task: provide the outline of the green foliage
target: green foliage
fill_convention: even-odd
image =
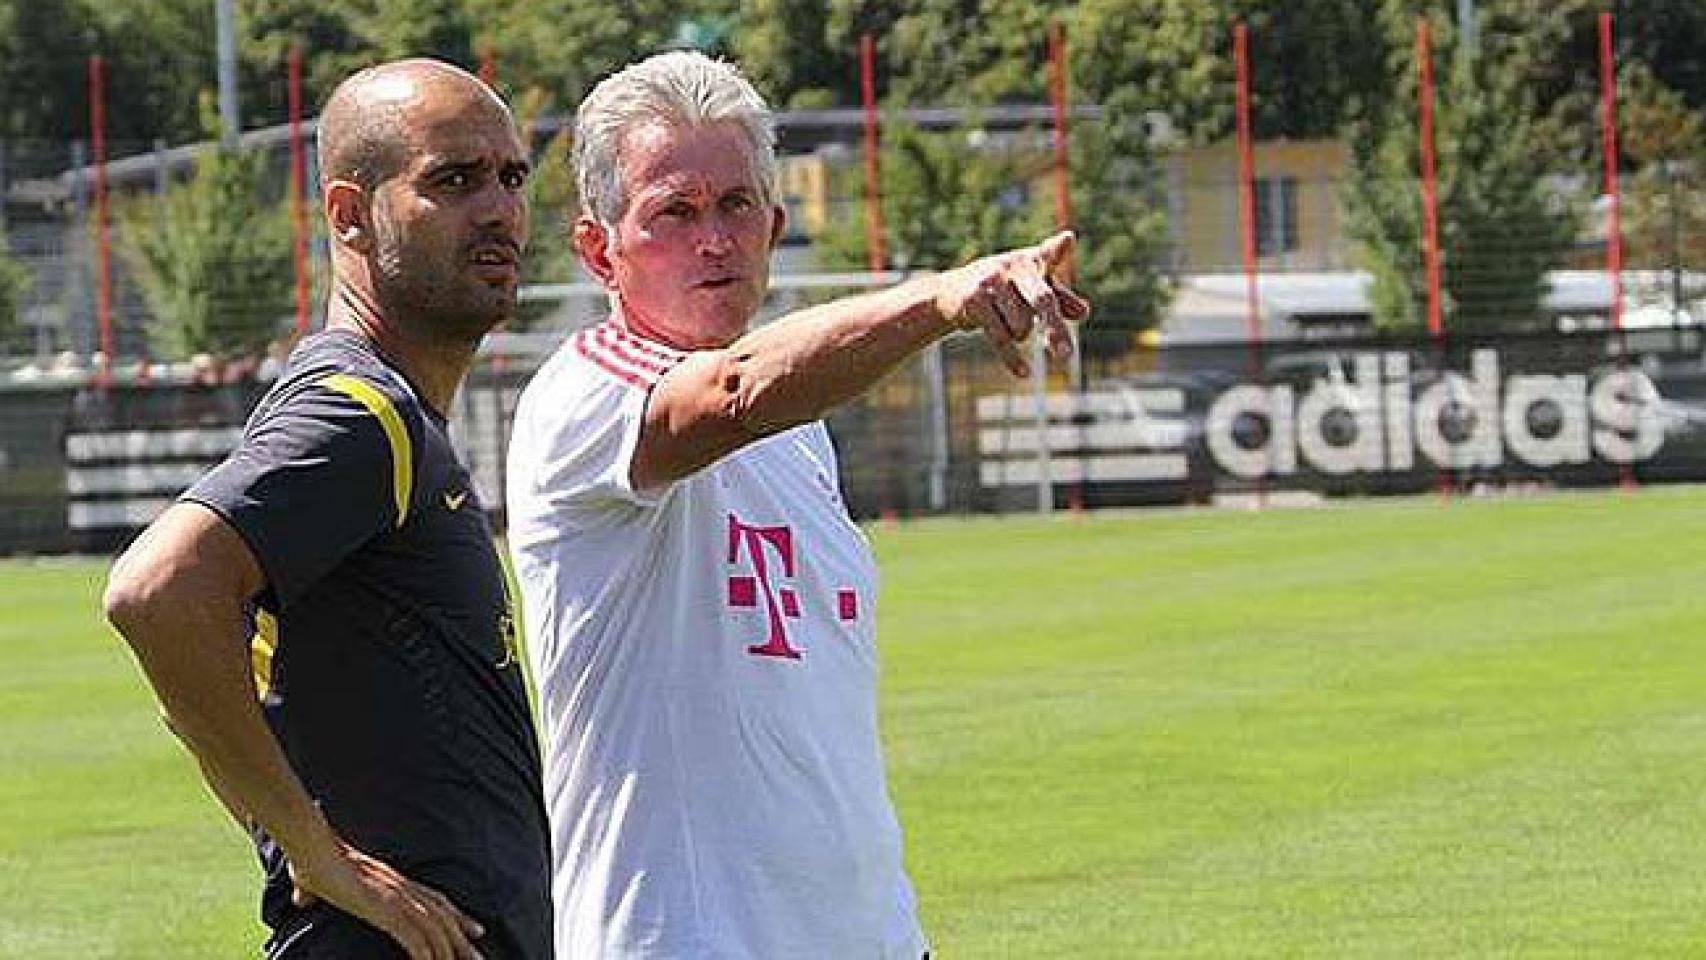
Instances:
[[[1706,5],[1694,0],[1641,0],[1637,3],[1620,2],[1613,4],[1616,14],[1615,29],[1621,62],[1646,64],[1659,83],[1678,94],[1689,109],[1697,113],[1706,109],[1706,59],[1701,52],[1701,38],[1706,36]]]
[[[512,90],[540,89],[548,92],[555,103],[576,105],[599,79],[635,60],[670,47],[685,19],[711,20],[728,14],[733,8],[732,0],[633,0],[619,4],[586,3],[582,0],[535,0],[521,5],[509,0],[465,0],[471,21],[482,27],[482,42],[489,44],[496,64],[499,87]]]
[[[1706,266],[1706,173],[1706,125],[1700,113],[1688,107],[1681,94],[1666,86],[1643,65],[1635,64],[1625,70],[1621,89],[1627,92],[1620,105],[1623,151],[1632,169],[1623,179],[1623,229],[1626,246],[1625,262],[1638,269],[1698,270]],[[1702,290],[1682,290],[1684,300],[1698,297]],[[1675,289],[1666,289],[1666,296],[1675,295]]]
[[[1078,240],[1074,284],[1091,300],[1095,310],[1084,339],[1088,352],[1117,354],[1131,343],[1128,334],[1157,326],[1173,292],[1167,268],[1169,241],[1165,204],[1156,182],[1159,174],[1141,113],[1128,93],[1117,94],[1099,121],[1082,121],[1070,127],[1069,164],[1072,225]],[[1052,190],[1037,199],[1034,234],[1051,233],[1055,220]]]
[[[121,249],[155,318],[147,333],[155,349],[165,358],[180,359],[202,353],[226,359],[259,353],[281,333],[280,321],[289,311],[293,284],[291,234],[285,205],[265,200],[265,183],[259,154],[208,149],[199,156],[193,178],[170,188],[162,199],[135,199],[120,210]]]
[[[579,202],[570,159],[571,131],[564,127],[553,134],[535,154],[528,189],[530,209],[530,235],[522,266],[521,285],[568,282],[574,275],[576,255],[572,243],[572,225],[579,212]],[[542,91],[532,90],[516,99],[517,120],[530,141],[537,120],[545,111],[551,101]],[[535,301],[521,303],[510,328],[518,330],[530,330],[559,305],[554,301]]]
[[[81,135],[85,114],[77,109],[78,97],[85,88],[84,60],[88,53],[86,38],[93,28],[92,14],[80,0],[46,3],[29,0],[0,0],[0,135],[13,140],[21,138],[62,141]]]
[[[1128,91],[1132,101],[1167,114],[1175,126],[1188,138],[1205,141],[1224,135],[1233,122],[1229,96],[1232,75],[1224,12],[1198,0],[1157,0],[1153,3],[1133,4],[1119,0],[1082,0],[1066,34],[1071,58],[1074,101],[1100,103],[1120,90]]]
[[[415,56],[431,56],[472,68],[476,62],[472,33],[472,20],[465,0],[361,0],[344,4],[350,11],[350,23],[368,55],[376,62]]]
[[[328,4],[318,0],[245,0],[239,6],[242,108],[246,124],[282,123],[288,119],[288,91],[284,81],[290,48],[299,45],[303,53],[303,110],[313,116],[339,82],[355,70],[378,61],[358,31],[351,4]]]
[[[149,150],[156,138],[175,143],[196,139],[200,134],[199,97],[216,93],[216,5],[208,0],[158,0],[154,2],[100,3],[88,2],[95,15],[96,41],[93,52],[104,54],[107,131],[110,157]],[[80,84],[66,92],[74,97],[84,95],[87,85]],[[80,136],[87,136],[86,126],[81,124]]]
[[[1066,26],[1075,104],[1120,105],[1119,130],[1163,116],[1186,142],[1226,139],[1232,128],[1232,22],[1250,26],[1255,132],[1262,138],[1351,135],[1362,184],[1350,188],[1351,221],[1376,278],[1383,324],[1414,324],[1418,285],[1414,134],[1413,41],[1416,14],[1432,15],[1441,65],[1442,234],[1454,316],[1467,327],[1525,313],[1539,287],[1523,277],[1557,261],[1555,237],[1571,220],[1538,185],[1550,171],[1597,171],[1597,20],[1606,0],[1476,0],[1482,48],[1471,78],[1456,78],[1455,4],[1438,0],[937,0],[645,0],[601,5],[574,0],[349,0],[243,0],[238,4],[245,126],[284,121],[284,58],[293,44],[305,50],[305,99],[310,113],[351,69],[394,55],[433,55],[472,67],[489,48],[502,90],[547,90],[560,111],[575,105],[596,80],[634,59],[681,42],[695,22],[716,53],[732,54],[779,108],[859,104],[858,39],[867,30],[878,39],[878,91],[890,108],[1045,101],[1045,26],[1056,17]],[[156,138],[177,144],[200,137],[195,95],[214,89],[213,4],[207,0],[0,0],[0,136],[64,142],[87,135],[83,57],[98,50],[107,56],[110,153],[117,158],[146,148]],[[1689,151],[1635,142],[1653,130],[1684,129],[1706,104],[1706,61],[1694,51],[1706,10],[1697,0],[1644,0],[1616,5],[1632,229],[1646,250],[1664,229],[1670,183],[1659,164]],[[1080,267],[1100,306],[1098,325],[1119,316],[1153,316],[1165,278],[1153,265],[1160,223],[1148,150],[1099,148],[1096,137],[1127,137],[1078,121],[1073,139],[1075,210],[1084,244]],[[939,192],[894,201],[895,234],[895,251],[915,265],[949,262],[989,238],[1013,236],[1010,186],[1027,191],[1037,164],[999,160],[950,171],[915,145],[897,159],[920,188],[970,190],[969,209]],[[551,277],[565,254],[552,248],[559,221],[536,232],[536,276]],[[62,149],[48,160],[9,159],[14,174],[59,171],[66,161]],[[1501,266],[1486,264],[1514,243],[1523,246]],[[542,168],[537,189],[561,191]],[[862,246],[856,223],[841,245]],[[540,198],[539,215],[554,218],[553,201]],[[1137,190],[1110,191],[1108,183],[1137,184]]]
[[[1370,292],[1372,318],[1376,327],[1393,330],[1416,330],[1426,325],[1423,301],[1426,289],[1422,263],[1423,223],[1417,189],[1416,139],[1395,128],[1378,133],[1368,129],[1352,128],[1352,178],[1345,184],[1343,200],[1348,235],[1356,242],[1361,264],[1374,276]]]
[[[1567,145],[1546,138],[1519,49],[1503,51],[1500,39],[1521,35],[1513,30],[1486,33],[1478,57],[1452,60],[1451,31],[1440,29],[1443,42],[1435,51],[1436,72],[1443,78],[1436,93],[1437,216],[1442,280],[1442,322],[1448,331],[1479,332],[1536,326],[1547,272],[1562,265],[1580,224],[1577,202],[1552,175],[1568,168]],[[1344,192],[1348,230],[1374,280],[1371,295],[1375,325],[1387,329],[1415,329],[1425,323],[1426,284],[1419,185],[1421,147],[1412,110],[1391,109],[1361,122],[1350,135],[1354,173]],[[1409,104],[1417,100],[1413,53],[1408,61],[1399,56],[1399,89]],[[1413,22],[1394,14],[1390,19],[1394,32],[1414,29]],[[1524,23],[1538,32],[1544,23]]]
[[[4,348],[19,332],[19,315],[20,301],[31,285],[31,278],[28,272],[6,253],[4,236],[0,234],[0,353],[5,352]]]
[[[1282,5],[1260,0],[938,0],[818,0],[757,0],[746,5],[734,49],[761,89],[788,106],[856,105],[860,102],[857,45],[860,33],[870,30],[878,41],[878,93],[913,106],[1045,101],[1046,28],[1051,17],[1066,22],[1079,99],[1101,104],[1117,89],[1130,89],[1147,108],[1168,114],[1178,128],[1201,141],[1225,135],[1232,125],[1230,22],[1241,16],[1251,25],[1252,56],[1265,67],[1256,72],[1256,127],[1264,136],[1329,136],[1368,94],[1379,91],[1384,70],[1384,38],[1361,0],[1296,0]]]
[[[1351,118],[1383,109],[1388,49],[1377,18],[1369,16],[1367,0],[1288,0],[1282,4],[1266,0],[1237,0],[1230,14],[1247,22],[1252,92],[1252,126],[1256,138],[1326,138],[1338,135]],[[1223,103],[1233,78],[1230,35],[1209,45],[1229,60],[1223,74],[1228,85],[1218,92]]]
[[[927,132],[899,122],[888,123],[880,161],[882,209],[888,269],[944,270],[985,254],[1035,242],[1055,231],[1055,206],[1048,135],[1037,130],[998,135],[985,133],[973,122],[951,132]],[[1078,237],[1074,282],[1096,305],[1090,342],[1117,353],[1130,343],[1116,334],[1154,327],[1171,294],[1171,285],[1165,273],[1166,225],[1163,208],[1149,196],[1154,168],[1141,126],[1127,112],[1111,111],[1103,121],[1075,126],[1070,143],[1073,225]],[[838,208],[846,212],[818,238],[818,254],[831,269],[860,270],[869,266],[860,177],[843,176]]]
[[[1035,150],[1025,150],[1017,138],[991,139],[974,121],[950,132],[929,132],[895,119],[886,124],[879,165],[887,266],[903,270],[941,270],[959,265],[981,255],[1037,239],[1031,234],[1028,193],[1031,176],[1038,167]],[[868,265],[863,207],[859,205],[863,180],[856,176],[836,177],[843,188],[837,207],[859,214],[839,219],[820,239],[819,254],[832,269],[862,269]]]
[[[889,64],[899,68],[889,88],[900,102],[921,106],[970,103],[984,105],[1001,102],[1039,102],[1046,99],[1046,34],[1049,17],[1068,6],[1060,0],[917,0],[908,4],[887,37]]]
[[[487,44],[495,55],[499,82],[510,90],[549,89],[560,103],[576,103],[593,81],[618,66],[677,41],[686,22],[731,26],[716,51],[733,53],[778,106],[850,106],[859,103],[858,37],[868,30],[879,40],[879,92],[898,93],[915,105],[1041,99],[1044,25],[1052,15],[1067,21],[1084,99],[1100,103],[1116,87],[1129,87],[1199,142],[1230,132],[1231,22],[1238,17],[1250,24],[1258,136],[1329,136],[1354,116],[1378,114],[1395,91],[1389,64],[1402,60],[1418,10],[1447,11],[1448,2],[1333,0],[911,0],[634,0],[617,5],[573,0],[354,0],[240,0],[238,5],[245,125],[282,122],[285,110],[283,64],[290,46],[304,47],[307,102],[317,106],[348,71],[389,56],[430,54],[472,67]],[[0,134],[63,141],[84,132],[83,58],[97,50],[108,57],[114,141],[183,143],[199,135],[191,92],[215,85],[212,0],[0,0]],[[1559,99],[1595,82],[1596,20],[1605,0],[1477,0],[1485,34],[1498,34],[1500,18],[1546,11],[1548,25],[1518,37],[1535,63],[1535,100],[1543,114]],[[1696,39],[1706,27],[1706,6],[1695,0],[1644,0],[1617,4],[1620,61],[1645,63],[1694,110],[1706,107],[1706,58],[1698,57]]]
[[[870,32],[878,45],[877,95],[885,93],[894,70],[882,59],[889,46],[888,33],[906,5],[898,0],[750,0],[742,5],[738,28],[731,39],[732,50],[746,75],[771,102],[781,107],[800,109],[855,106],[861,103],[859,47],[861,33]]]
[[[1166,220],[1139,90],[1109,81],[1101,59],[1121,11],[1108,6],[1068,30],[1093,38],[1069,50],[1074,89],[1088,85],[1104,108],[1100,119],[1073,122],[1069,144],[1071,207],[1079,242],[1074,281],[1097,306],[1090,344],[1117,353],[1130,343],[1124,334],[1156,325],[1172,291],[1165,272]],[[975,116],[952,133],[927,133],[897,122],[885,123],[881,188],[890,267],[942,269],[990,252],[1037,241],[1056,229],[1051,140],[1045,128],[986,135]],[[1037,41],[1046,35],[1050,7],[1007,3],[988,3],[978,26],[950,22],[951,4],[929,3],[914,8],[895,23],[890,55],[933,64],[896,80],[896,96],[904,100],[915,86],[953,102],[1046,101],[1046,47]],[[867,264],[863,216],[846,218],[823,237],[819,248],[831,267],[860,268]],[[845,210],[859,197],[859,178],[843,178]],[[961,46],[974,32],[985,39],[970,52]]]
[[[1245,21],[1250,44],[1253,125],[1258,137],[1326,137],[1335,135],[1349,118],[1378,100],[1385,86],[1385,37],[1361,0],[1294,0],[1280,5],[1264,0],[1157,0],[1135,4],[1125,0],[1082,0],[1063,9],[1076,100],[1105,104],[1123,91],[1133,104],[1168,117],[1173,127],[1189,141],[1202,143],[1230,137],[1234,121],[1232,23]]]

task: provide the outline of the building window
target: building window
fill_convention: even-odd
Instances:
[[[1296,251],[1299,247],[1297,181],[1293,176],[1256,178],[1255,183],[1255,221],[1258,255],[1264,257]]]

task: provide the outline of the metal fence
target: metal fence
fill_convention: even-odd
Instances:
[[[165,322],[144,295],[124,235],[165,214],[145,206],[192,170],[195,151],[158,144],[113,143],[104,179],[112,200],[104,256],[88,151],[78,144],[3,144],[0,150],[0,225],[12,256],[32,278],[20,305],[19,328],[0,341],[0,375],[11,369],[89,366],[101,342],[100,303],[105,300],[115,363],[165,359],[147,334]],[[1205,296],[1237,311],[1247,226],[1257,268],[1265,278],[1290,278],[1330,289],[1364,265],[1345,205],[1352,179],[1348,147],[1338,139],[1257,144],[1251,224],[1243,223],[1235,156],[1228,144],[1176,145],[1161,155],[1144,183],[1129,186],[1165,215],[1165,238],[1156,262],[1184,291],[1162,325],[1196,323]],[[1621,255],[1627,309],[1667,322],[1678,311],[1695,323],[1706,323],[1706,172],[1678,163],[1630,173],[1622,190]],[[1554,271],[1600,272],[1607,262],[1605,201],[1588,171],[1543,185],[1549,201],[1579,211],[1575,231],[1562,241],[1514,227],[1496,235],[1449,238],[1442,252],[1447,297],[1461,306],[1499,310],[1509,294],[1500,261],[1522,262],[1541,255]],[[791,226],[778,254],[778,275],[844,270],[848,263],[827,253],[831,235],[863,236],[857,151],[837,128],[783,159],[782,191]],[[1025,127],[978,143],[997,142],[1036,161],[994,201],[1006,217],[1051,206],[1046,130]],[[1370,306],[1364,293],[1349,301],[1331,295],[1279,304],[1275,311],[1300,324],[1366,318]],[[1546,320],[1609,312],[1610,284],[1570,300],[1581,284],[1555,282]],[[283,199],[287,188],[287,140],[259,131],[255,149],[264,152],[268,198]],[[258,319],[286,335],[295,321],[288,295]],[[311,215],[310,264],[324,261],[324,241]],[[566,256],[547,279],[567,283],[580,279]],[[1419,182],[1390,183],[1390,195],[1420,198]],[[8,180],[27,156],[42,175]],[[541,211],[540,224],[560,225],[563,211]],[[319,324],[320,298],[313,297],[309,327]],[[546,321],[561,326],[580,319],[571,315]],[[894,241],[891,261],[908,256]],[[943,265],[910,261],[911,269]]]
[[[1102,343],[1076,383],[1060,370],[1032,383],[1012,380],[974,336],[956,337],[927,352],[831,418],[849,509],[865,517],[1261,500],[1282,494],[1327,497],[1706,480],[1706,345],[1698,327],[1452,339],[1357,338],[1119,350]],[[252,378],[229,384],[172,384],[102,390],[87,386],[12,388],[0,394],[0,551],[13,552],[107,551],[128,538],[236,441],[244,415],[267,384]],[[539,360],[536,352],[486,355],[456,399],[451,430],[487,503],[500,505],[508,424],[520,390]]]
[[[1511,333],[1405,339],[1371,334],[1375,294],[1346,223],[1347,150],[1341,142],[1259,145],[1254,224],[1242,223],[1234,156],[1227,144],[1181,148],[1161,158],[1152,181],[1138,186],[1168,218],[1162,264],[1176,293],[1160,317],[1129,318],[1104,308],[1087,330],[1086,362],[1035,383],[1014,383],[974,338],[950,339],[833,416],[849,507],[860,517],[1209,501],[1295,492],[1333,496],[1527,484],[1636,483],[1706,478],[1706,350],[1706,192],[1688,167],[1625,181],[1621,285],[1606,272],[1607,240],[1591,179],[1546,187],[1581,210],[1579,230],[1550,256],[1539,301],[1500,298],[1506,272],[1471,263],[1465,250],[1444,249],[1448,314],[1473,300],[1507,310]],[[58,144],[64,167],[33,155],[30,166],[59,173],[13,181],[0,169],[7,245],[32,278],[16,330],[0,352],[0,552],[105,550],[123,541],[229,447],[279,356],[224,365],[153,357],[145,332],[158,323],[124,256],[108,251],[115,384],[96,386],[98,250],[85,150]],[[566,268],[560,282],[529,288],[529,316],[544,333],[493,339],[453,409],[453,431],[489,504],[500,504],[506,428],[521,386],[550,345],[603,315],[603,299]],[[792,228],[777,254],[767,317],[840,292],[822,274],[845,266],[826,252],[825,237],[860,233],[855,152],[832,139],[800,143],[782,177]],[[117,208],[162,192],[188,168],[189,152],[116,144],[107,174]],[[1013,213],[1048,200],[1048,182],[1020,180],[999,198]],[[1515,231],[1474,255],[1524,259],[1543,241]],[[1255,231],[1256,278],[1242,261],[1246,225]],[[284,154],[272,143],[276,183],[284,193]],[[293,326],[284,309],[273,321],[282,338]]]

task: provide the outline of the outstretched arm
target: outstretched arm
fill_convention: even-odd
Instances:
[[[889,289],[839,300],[801,311],[745,335],[725,349],[694,353],[662,378],[651,396],[631,468],[631,481],[636,489],[654,489],[691,474],[752,441],[802,423],[811,422],[866,391],[914,353],[955,330],[980,329],[1014,375],[1025,376],[1029,369],[1019,345],[1040,325],[1056,358],[1071,350],[1071,322],[1088,315],[1088,304],[1058,279],[1074,243],[1071,233],[1060,233],[1034,246],[986,257],[951,271],[919,277]]]
[[[168,509],[118,560],[111,573],[104,600],[107,617],[128,642],[159,699],[168,725],[194,754],[211,788],[235,818],[262,827],[286,852],[300,898],[319,897],[389,933],[416,959],[451,960],[479,956],[470,939],[479,935],[478,926],[438,892],[409,880],[387,865],[354,849],[337,836],[293,771],[260,713],[244,635],[244,605],[265,583],[260,567],[244,541],[222,518],[200,505],[182,502]]]

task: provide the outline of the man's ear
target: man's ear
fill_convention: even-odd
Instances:
[[[373,240],[369,214],[367,190],[351,180],[338,179],[332,181],[326,186],[323,199],[325,216],[333,241],[364,254],[371,252]]]
[[[772,232],[770,238],[769,249],[774,250],[784,235],[787,222],[786,210],[780,203],[772,206],[773,214]]]
[[[575,249],[583,265],[605,288],[614,289],[614,267],[610,257],[610,228],[589,215],[582,215],[575,221],[572,232]]]

